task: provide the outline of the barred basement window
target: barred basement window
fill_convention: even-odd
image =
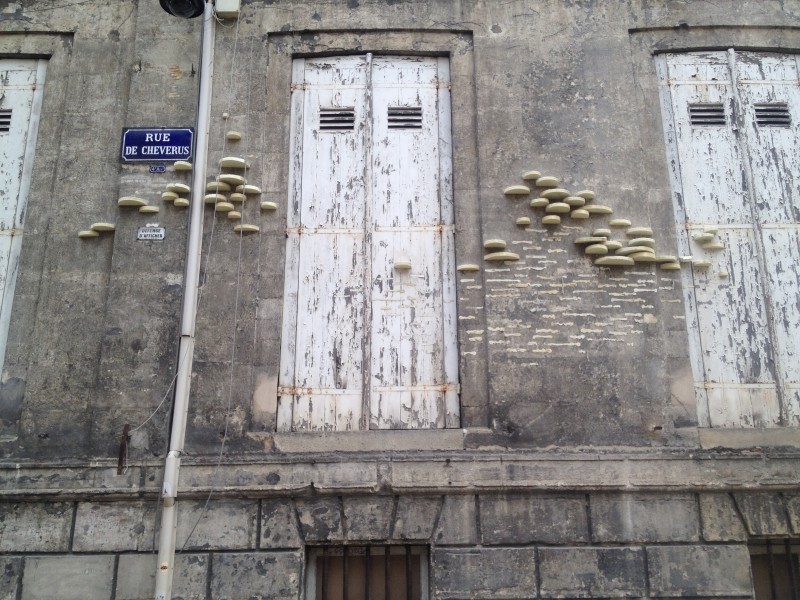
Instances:
[[[749,546],[750,550],[755,596],[755,600],[798,600],[800,596],[800,539],[784,538],[751,542]]]
[[[423,546],[400,545],[369,545],[365,546],[316,547],[307,548],[306,598],[320,600],[428,600],[428,548]]]

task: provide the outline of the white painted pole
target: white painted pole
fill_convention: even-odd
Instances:
[[[213,73],[215,23],[212,0],[207,0],[204,9],[199,90],[190,221],[184,285],[181,330],[178,358],[178,368],[169,451],[166,459],[161,497],[163,501],[154,600],[171,600],[176,540],[177,512],[176,500],[181,458],[184,445],[193,362],[195,325],[199,282],[203,226],[203,198],[205,186]]]

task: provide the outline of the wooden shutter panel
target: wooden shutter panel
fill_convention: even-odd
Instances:
[[[410,57],[373,58],[368,56],[295,60],[293,111],[292,183],[287,248],[286,288],[278,412],[279,430],[346,430],[362,428],[417,428],[458,426],[458,404],[452,190],[449,107],[447,59]],[[406,260],[410,268],[396,268]]]
[[[439,192],[438,59],[415,57],[387,57],[375,59],[373,71],[373,172],[372,289],[370,423],[372,428],[425,428],[445,426],[445,394],[447,381],[444,370],[443,285],[442,270],[443,235],[450,235],[450,225],[443,223]],[[397,127],[402,107],[408,115],[419,115],[419,127],[413,127],[415,119],[407,119],[406,127]],[[397,269],[394,264],[401,260],[410,260],[411,269]]]
[[[774,344],[776,376],[783,394],[786,424],[800,425],[800,179],[800,127],[797,122],[800,99],[798,57],[764,53],[737,53],[735,63],[738,94],[742,109],[741,128],[752,175],[752,195],[755,221],[761,237],[771,316],[770,323]]]
[[[678,187],[678,216],[688,231],[682,231],[682,252],[696,255],[704,253],[690,238],[706,227],[719,227],[717,238],[725,244],[725,250],[712,256],[713,267],[705,272],[685,272],[683,281],[690,309],[687,313],[701,424],[722,427],[763,427],[800,424],[800,343],[796,333],[800,325],[800,307],[797,301],[800,284],[800,244],[798,240],[798,129],[793,114],[800,99],[797,89],[798,70],[796,57],[730,51],[667,55],[664,62],[670,90],[668,139],[678,156],[673,168]],[[715,106],[721,104],[726,108],[725,125],[701,123],[687,106]],[[719,271],[724,269],[730,276],[721,278]]]
[[[280,386],[279,428],[286,430],[348,430],[360,428],[362,417],[364,312],[364,237],[366,197],[365,173],[366,99],[367,72],[365,56],[300,61],[299,83],[305,87],[304,92],[297,95],[299,122],[295,123],[292,178],[296,183],[289,218],[287,249],[287,286]],[[323,129],[321,114],[334,107],[353,109],[354,125],[352,129]]]
[[[667,59],[681,186],[682,207],[687,227],[683,232],[686,254],[698,254],[701,248],[690,239],[706,227],[719,226],[718,238],[725,243],[728,278],[720,278],[717,273],[724,267],[717,265],[706,273],[688,274],[684,282],[694,309],[695,327],[689,324],[690,335],[696,336],[693,352],[698,404],[707,410],[707,418],[712,426],[768,425],[777,422],[779,414],[777,389],[772,370],[772,352],[767,327],[767,314],[758,268],[756,243],[751,210],[742,174],[745,159],[733,128],[734,94],[726,52],[668,54]],[[692,126],[687,106],[700,103],[707,104],[722,103],[726,112],[726,126]]]
[[[11,315],[29,189],[45,72],[45,62],[33,60],[1,59],[0,64],[0,110],[2,114],[0,132],[0,368],[2,369]]]

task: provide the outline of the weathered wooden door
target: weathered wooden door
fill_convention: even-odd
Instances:
[[[412,57],[379,57],[363,56],[295,60],[293,72],[291,194],[288,222],[286,281],[278,414],[278,430],[354,430],[370,428],[422,428],[458,426],[458,403],[449,100],[447,59]]]
[[[672,163],[682,253],[711,261],[711,268],[685,271],[683,280],[688,309],[687,316],[701,425],[719,427],[762,427],[800,424],[798,389],[800,343],[796,334],[800,325],[798,215],[798,191],[800,187],[797,114],[800,95],[796,56],[728,51],[666,55],[660,64],[661,75],[669,84],[669,98],[666,103],[668,144],[675,154]],[[724,242],[724,250],[705,250],[696,235],[716,230],[716,240]]]
[[[46,61],[10,59],[0,59],[0,372],[3,367],[24,225],[42,95]]]

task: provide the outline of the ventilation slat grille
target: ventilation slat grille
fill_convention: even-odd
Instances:
[[[760,127],[789,127],[791,124],[791,120],[788,105],[787,103],[764,103],[764,104],[754,104],[756,120],[756,124]]]
[[[388,107],[388,129],[422,129],[422,107]]]
[[[691,126],[709,126],[726,125],[726,120],[724,108],[722,103],[700,103],[689,105],[689,113]]]
[[[355,122],[355,113],[354,108],[320,108],[320,131],[350,131],[354,130]]]
[[[11,116],[12,112],[9,108],[5,110],[0,110],[0,133],[8,132],[10,130],[11,120]]]

